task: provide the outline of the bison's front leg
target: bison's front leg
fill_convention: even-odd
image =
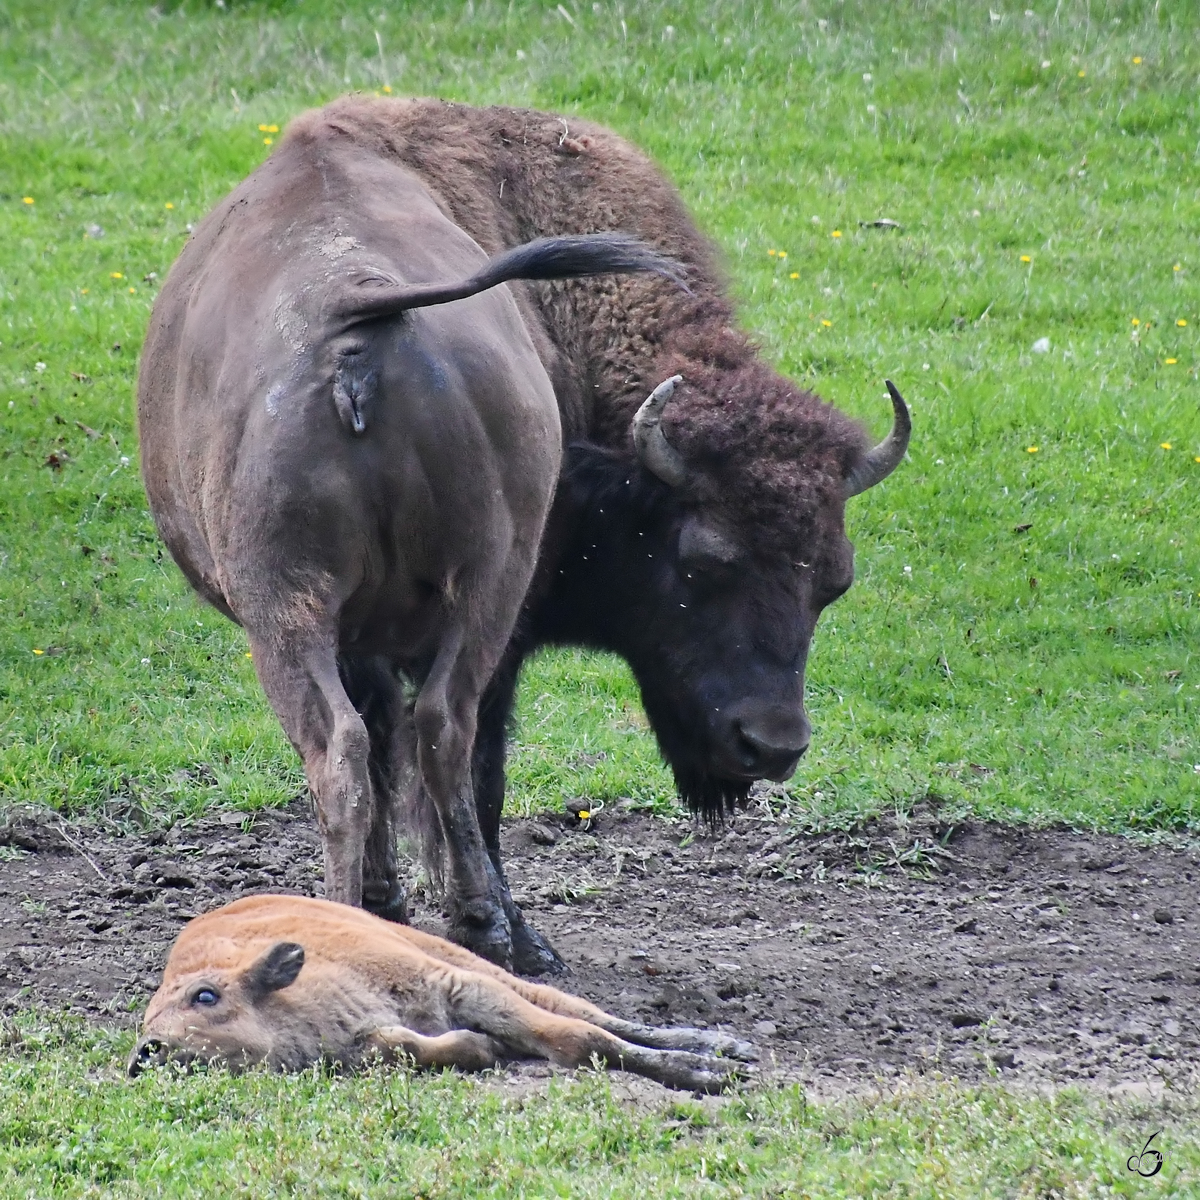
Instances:
[[[512,964],[512,931],[502,898],[500,882],[484,843],[476,811],[470,768],[482,684],[478,681],[482,665],[462,649],[463,639],[457,635],[444,644],[414,706],[419,769],[441,826],[445,851],[451,939],[506,969]]]

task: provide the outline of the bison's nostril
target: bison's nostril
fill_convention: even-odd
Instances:
[[[782,773],[789,775],[810,744],[806,720],[801,727],[784,736],[757,730],[739,722],[737,729],[737,748],[741,763],[746,770],[755,770],[767,778]]]

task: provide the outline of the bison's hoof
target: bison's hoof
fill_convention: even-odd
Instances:
[[[377,883],[371,882],[364,884],[363,897],[363,909],[386,920],[402,924],[408,924],[409,914],[404,890],[398,881],[392,880],[390,885],[381,881]]]
[[[513,942],[511,927],[502,907],[496,903],[460,911],[452,918],[448,934],[449,939],[506,970],[512,970]]]
[[[525,976],[559,975],[567,973],[568,969],[565,963],[546,939],[523,921],[513,929],[513,971]]]

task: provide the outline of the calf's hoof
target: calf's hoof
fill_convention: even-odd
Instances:
[[[522,920],[513,926],[512,971],[527,976],[562,975],[568,972],[566,964],[546,939]]]
[[[405,891],[396,879],[389,883],[385,881],[369,881],[364,884],[362,906],[365,910],[394,923],[407,924],[409,920]]]

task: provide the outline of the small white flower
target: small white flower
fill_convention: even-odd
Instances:
[[[47,363],[39,361],[35,363],[35,370],[39,373],[44,372],[47,367]]]
[[[1041,63],[1041,68],[1044,70],[1049,69],[1052,65],[1050,60],[1043,60]]]
[[[151,662],[150,658],[141,658],[141,665],[150,665]]]
[[[129,456],[120,456],[120,465],[123,467],[129,465],[130,461]]]
[[[874,115],[876,111],[876,105],[871,104],[866,107],[866,113]]]
[[[1042,337],[1034,342],[1031,348],[1032,352],[1040,354],[1048,353],[1051,348],[1050,338],[1046,337]]]
[[[912,567],[909,565],[904,565],[903,572],[906,576],[911,577],[912,575]]]
[[[930,369],[930,364],[928,363],[923,363],[922,365],[922,369],[926,371]]]
[[[862,78],[865,83],[872,83],[872,74],[868,72],[863,74]]]

